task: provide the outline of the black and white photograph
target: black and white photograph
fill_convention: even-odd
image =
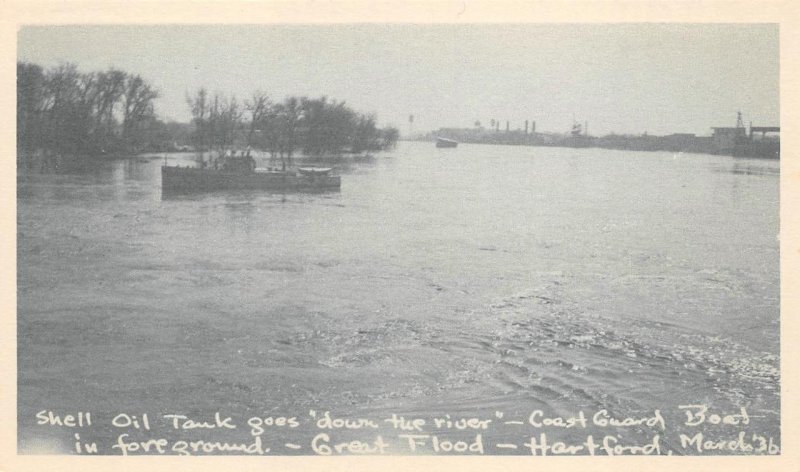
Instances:
[[[21,456],[49,455],[94,456],[780,456],[782,451],[780,184],[782,158],[779,23],[417,23],[237,24],[26,24],[16,31],[16,451]]]

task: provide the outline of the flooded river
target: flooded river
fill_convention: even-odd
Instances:
[[[315,194],[221,193],[161,198],[160,156],[111,162],[82,173],[18,177],[18,369],[19,443],[21,452],[71,452],[73,432],[36,425],[36,413],[48,409],[61,414],[91,411],[98,426],[82,436],[110,445],[120,432],[108,423],[118,413],[212,418],[215,411],[236,418],[243,428],[223,432],[233,440],[252,440],[244,423],[251,416],[296,416],[299,427],[268,428],[263,437],[276,454],[310,454],[316,414],[382,419],[393,414],[424,418],[469,416],[490,419],[496,427],[480,431],[487,454],[527,453],[495,445],[517,442],[539,433],[529,422],[531,413],[568,418],[605,410],[611,417],[644,417],[659,409],[669,428],[564,428],[547,431],[554,439],[579,443],[592,431],[636,442],[660,433],[663,452],[693,453],[678,442],[678,432],[693,432],[680,405],[702,404],[719,413],[739,413],[744,406],[751,417],[745,431],[779,439],[779,162],[719,156],[584,149],[462,145],[455,149],[437,149],[430,143],[402,142],[395,151],[341,167],[341,192]],[[734,436],[743,429],[709,425],[704,431],[715,439]],[[170,155],[170,163],[191,163],[190,156]],[[452,431],[453,437],[475,438],[475,432]],[[303,447],[286,450],[286,440]],[[164,431],[171,439],[185,433]]]

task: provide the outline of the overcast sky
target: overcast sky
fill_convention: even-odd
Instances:
[[[142,75],[162,93],[155,106],[162,119],[186,121],[190,118],[185,96],[201,86],[243,98],[259,88],[277,100],[289,95],[326,96],[345,101],[358,111],[375,112],[382,124],[392,124],[407,132],[409,115],[415,115],[415,132],[444,127],[470,127],[478,120],[487,127],[490,119],[510,120],[512,129],[523,126],[524,120],[536,120],[538,131],[568,132],[573,121],[588,122],[590,134],[623,133],[665,134],[683,132],[709,135],[711,126],[734,126],[738,109],[755,125],[779,125],[778,25],[671,25],[649,24],[547,25],[358,25],[309,26],[74,26],[24,27],[18,34],[18,59],[49,67],[62,62],[75,62],[83,72],[114,67]]]

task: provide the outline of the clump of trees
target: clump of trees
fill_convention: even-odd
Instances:
[[[280,158],[283,162],[290,161],[299,152],[312,157],[323,158],[350,153],[361,153],[389,149],[395,145],[399,136],[398,130],[391,127],[377,128],[375,115],[355,112],[345,104],[328,98],[288,97],[279,102],[273,102],[264,92],[256,92],[247,100],[241,103],[234,97],[227,97],[218,93],[210,94],[204,87],[186,99],[192,113],[195,130],[192,141],[198,150],[223,153],[230,149],[243,146],[268,152],[273,158]]]
[[[154,115],[153,104],[159,93],[140,76],[112,68],[106,71],[85,73],[80,72],[74,64],[63,64],[47,70],[36,64],[17,62],[17,146],[19,158],[43,156],[45,163],[68,156],[78,159],[105,154],[117,154],[138,152],[145,146],[153,131],[161,128]]]
[[[375,115],[358,113],[344,104],[327,98],[290,97],[275,103],[263,92],[253,93],[250,99],[240,102],[235,97],[209,93],[204,87],[187,99],[193,117],[191,125],[161,122],[155,115],[153,106],[160,93],[141,76],[112,68],[105,71],[80,72],[75,64],[67,63],[46,70],[37,64],[17,62],[17,146],[19,167],[32,168],[37,163],[42,170],[56,170],[64,161],[77,162],[99,155],[128,155],[146,151],[170,150],[177,143],[191,142],[199,151],[215,151],[221,154],[230,149],[245,147],[262,150],[285,162],[298,153],[320,158],[388,149],[394,146],[399,136],[397,129],[389,127],[378,130]]]

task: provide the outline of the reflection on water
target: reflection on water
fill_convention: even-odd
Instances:
[[[428,415],[501,411],[521,415],[540,408],[555,415],[601,408],[620,414],[664,409],[677,422],[676,404],[703,402],[722,409],[744,406],[762,417],[752,419],[758,432],[779,436],[778,162],[702,155],[575,149],[464,145],[444,153],[427,143],[402,143],[394,153],[338,166],[343,179],[340,193],[221,192],[162,199],[159,182],[163,155],[110,162],[68,175],[24,174],[18,177],[18,289],[20,433],[23,439],[32,426],[24,421],[43,406],[64,409],[178,411],[283,412],[297,414],[316,408],[361,416],[391,411]],[[192,155],[169,155],[169,164],[193,165]]]
[[[716,172],[731,173],[741,175],[766,176],[777,176],[779,173],[779,169],[775,161],[767,161],[761,162],[747,159],[742,162],[735,159],[731,166],[731,163],[721,164],[716,164],[711,168]]]

